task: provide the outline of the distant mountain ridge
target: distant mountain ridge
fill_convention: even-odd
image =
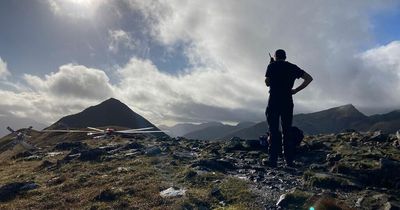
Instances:
[[[23,118],[10,115],[0,115],[0,137],[4,136],[10,133],[6,128],[8,126],[9,126],[14,129],[26,128],[30,126],[37,130],[40,130],[48,126],[44,124],[32,119],[28,118]]]
[[[400,110],[394,111],[384,114],[380,114],[369,116],[364,115],[351,104],[341,106],[317,112],[305,114],[300,114],[294,115],[293,121],[293,125],[298,127],[303,130],[307,134],[318,134],[335,133],[340,132],[346,129],[353,129],[361,131],[368,131],[381,130],[388,133],[393,133],[400,129]],[[225,136],[224,139],[228,139],[235,136],[247,139],[256,139],[261,135],[265,134],[267,130],[267,123],[264,121],[257,124],[251,127],[243,129]]]
[[[184,137],[192,139],[209,140],[215,140],[224,139],[224,136],[231,133],[253,126],[256,123],[248,122],[242,122],[234,126],[232,125],[226,125],[221,123],[220,125],[214,126],[210,126],[193,132],[187,133]]]
[[[46,129],[56,129],[79,128],[85,128],[89,126],[94,127],[115,126],[129,128],[135,128],[154,127],[153,131],[154,130],[159,130],[158,128],[146,119],[133,111],[126,105],[120,101],[113,98],[111,98],[97,105],[88,108],[79,113],[63,117],[55,123]]]
[[[255,122],[241,122],[236,125],[230,125],[224,124],[220,122],[207,122],[205,123],[196,124],[194,123],[179,123],[175,125],[170,127],[166,126],[159,126],[163,129],[168,130],[170,135],[176,137],[181,136],[179,137],[184,137],[194,139],[199,139],[203,140],[208,139],[214,140],[215,139],[220,139],[228,133],[234,132],[238,130],[252,126],[256,124]]]
[[[189,133],[193,132],[213,126],[218,126],[223,125],[222,123],[218,122],[208,122],[204,123],[197,124],[193,123],[179,123],[173,126],[161,126],[159,127],[165,130],[168,130],[170,135],[174,137],[183,136],[184,136]]]

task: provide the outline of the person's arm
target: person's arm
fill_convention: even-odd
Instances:
[[[292,89],[292,93],[293,95],[302,90],[306,87],[312,82],[313,78],[308,73],[304,72],[304,73],[301,77],[303,80],[302,84],[297,87],[298,88]]]
[[[270,87],[268,86],[270,86],[270,78],[268,77],[266,77],[265,82],[266,86]]]
[[[268,88],[270,85],[270,80],[272,71],[271,68],[271,64],[269,64],[266,71],[265,78],[265,83]],[[272,60],[272,57],[271,58]]]

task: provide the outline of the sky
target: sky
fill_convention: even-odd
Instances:
[[[111,97],[121,100],[136,112],[158,125],[163,124],[171,125],[181,122],[196,122],[219,121],[225,122],[262,121],[268,97],[268,89],[264,83],[265,69],[269,62],[268,53],[280,48],[287,50],[287,61],[294,63],[313,76],[314,80],[309,87],[294,96],[295,113],[308,113],[351,103],[366,114],[383,113],[400,108],[400,26],[400,2],[393,0],[340,0],[336,1],[322,0],[236,0],[209,0],[197,1],[175,0],[117,0],[2,0],[0,6],[0,115],[26,117],[49,124],[66,115],[75,113]]]

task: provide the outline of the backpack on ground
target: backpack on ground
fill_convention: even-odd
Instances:
[[[291,126],[291,132],[293,140],[293,141],[295,148],[299,147],[301,143],[304,138],[304,134],[302,130],[301,130],[297,127],[293,126],[292,128]]]

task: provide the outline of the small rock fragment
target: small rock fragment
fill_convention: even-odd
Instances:
[[[164,198],[173,197],[184,196],[186,192],[186,190],[184,189],[182,189],[171,187],[167,189],[160,192],[160,196]]]

